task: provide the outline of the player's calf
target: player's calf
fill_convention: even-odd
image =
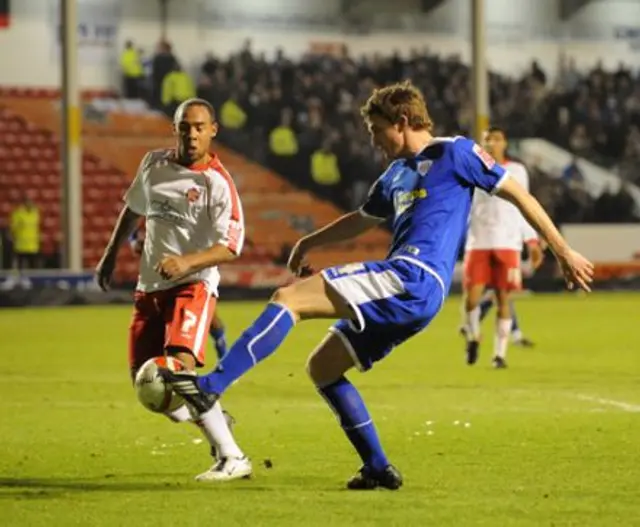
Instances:
[[[498,317],[496,321],[496,327],[494,339],[494,356],[493,363],[496,368],[501,368],[506,366],[506,358],[510,335],[512,329],[511,308],[509,298],[509,291],[505,289],[498,289],[496,293]]]
[[[357,452],[364,464],[359,473],[347,483],[349,489],[367,489],[382,486],[389,488],[397,488],[402,484],[394,481],[393,474],[398,474],[396,469],[391,466],[385,454],[372,419],[357,389],[344,377],[344,373],[355,365],[354,358],[347,348],[347,344],[336,334],[329,334],[308,359],[307,370],[316,388],[328,404],[338,419],[343,431]]]

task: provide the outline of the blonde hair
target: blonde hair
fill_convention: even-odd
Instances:
[[[365,120],[369,120],[372,116],[377,115],[387,120],[393,124],[397,124],[403,116],[407,119],[409,126],[415,130],[423,130],[432,131],[433,123],[428,113],[425,100],[420,90],[409,81],[405,81],[374,90],[372,94],[361,108],[360,113]]]

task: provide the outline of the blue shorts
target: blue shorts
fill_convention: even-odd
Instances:
[[[365,371],[371,368],[373,364],[388,355],[392,349],[425,328],[436,315],[444,302],[445,290],[443,280],[423,263],[398,258],[387,260],[349,264],[326,269],[321,273],[328,285],[344,299],[354,313],[351,320],[340,320],[330,330],[342,339],[351,354],[358,369]]]

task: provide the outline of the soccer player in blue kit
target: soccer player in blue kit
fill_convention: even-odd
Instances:
[[[353,238],[391,217],[393,223],[393,240],[385,260],[355,263],[333,267],[277,290],[262,313],[232,346],[220,363],[223,367],[199,378],[193,373],[161,372],[166,382],[199,411],[206,411],[236,379],[275,352],[297,322],[312,319],[340,319],[308,358],[307,371],[316,388],[336,415],[345,434],[362,460],[363,466],[347,483],[348,489],[399,488],[402,484],[402,475],[387,459],[371,417],[358,391],[344,375],[354,367],[362,371],[368,370],[400,344],[424,329],[439,311],[449,290],[457,255],[466,230],[473,193],[476,187],[513,202],[552,249],[564,273],[568,286],[590,290],[594,265],[569,247],[538,202],[478,145],[463,137],[439,138],[431,135],[432,124],[422,94],[409,81],[375,90],[361,110],[373,142],[392,162],[372,187],[367,200],[361,208],[302,238],[293,249],[289,261],[290,270],[297,274],[306,268],[305,255],[312,249]]]

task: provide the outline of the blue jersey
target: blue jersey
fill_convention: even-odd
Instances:
[[[387,258],[400,257],[419,261],[435,272],[442,281],[446,294],[450,287],[457,257],[467,229],[474,189],[478,187],[489,193],[495,193],[506,174],[505,170],[487,153],[473,141],[462,137],[436,138],[416,157],[394,161],[371,188],[368,198],[360,211],[366,215],[384,219],[392,218],[393,238]]]

